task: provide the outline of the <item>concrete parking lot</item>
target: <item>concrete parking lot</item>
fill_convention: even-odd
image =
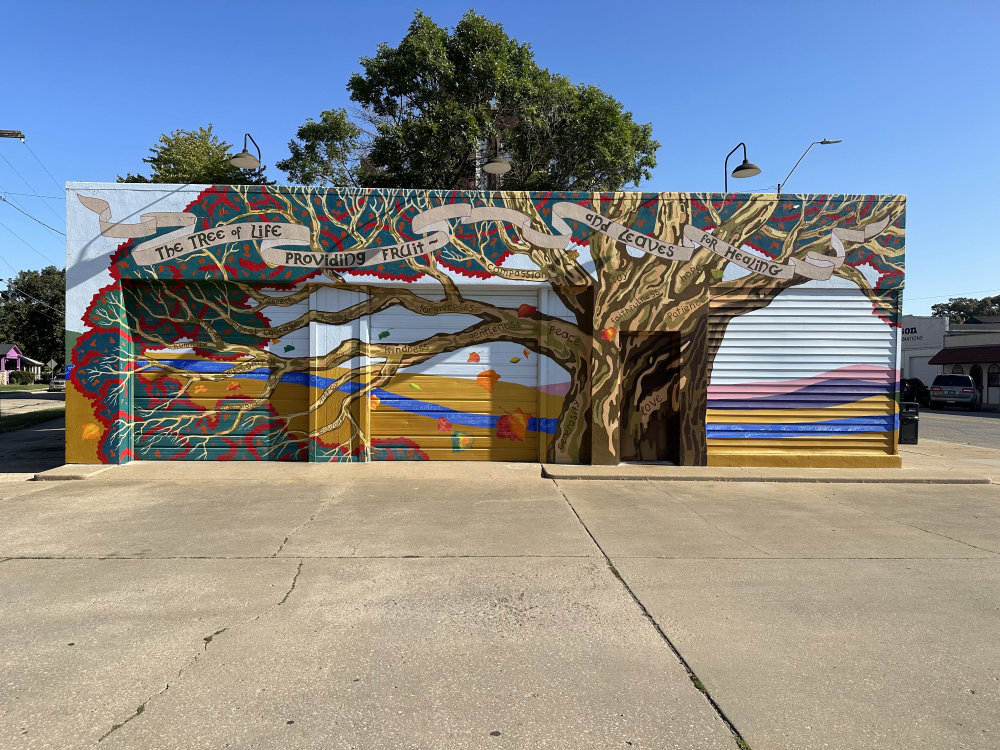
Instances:
[[[5,666],[0,688],[0,747],[215,748],[430,748],[533,747],[826,748],[995,747],[1000,725],[1000,649],[1000,487],[995,484],[834,484],[820,481],[556,480],[543,478],[538,465],[206,465],[132,464],[77,481],[30,481],[10,472],[0,490],[0,648]],[[985,482],[1000,469],[1000,452],[926,441],[903,462],[956,465],[954,478]]]

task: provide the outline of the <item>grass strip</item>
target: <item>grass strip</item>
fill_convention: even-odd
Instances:
[[[35,391],[46,390],[48,386],[44,384],[22,385],[14,385],[10,384],[0,385],[0,391],[5,392],[30,391]]]
[[[49,408],[24,413],[6,416],[0,416],[0,433],[10,432],[33,426],[40,423],[64,417],[65,415],[65,406]]]

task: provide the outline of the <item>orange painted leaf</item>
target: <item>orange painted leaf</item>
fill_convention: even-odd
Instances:
[[[445,418],[440,416],[437,421],[437,428],[439,432],[450,432],[453,427],[452,423]]]
[[[93,423],[88,423],[83,425],[82,426],[82,440],[91,440],[99,438],[100,434],[100,429],[98,425]]]
[[[616,329],[613,327],[607,327],[609,328],[602,329],[600,333],[602,339],[609,342],[614,341],[616,333]]]
[[[481,371],[477,377],[477,384],[485,389],[489,392],[493,392],[496,382],[502,377],[492,369]]]
[[[228,385],[226,389],[227,391],[231,391],[239,388],[240,384],[236,382],[233,382]]]
[[[533,315],[537,312],[537,308],[531,305],[527,304],[521,304],[517,310],[517,314],[519,318],[529,317]]]
[[[497,423],[497,438],[524,442],[531,416],[531,415],[522,411],[518,406],[513,413],[504,415],[498,418]]]
[[[476,363],[480,362],[480,355],[476,352],[471,352],[468,356],[467,362],[472,363]]]

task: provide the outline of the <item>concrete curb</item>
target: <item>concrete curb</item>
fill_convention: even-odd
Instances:
[[[990,476],[965,474],[953,476],[931,475],[924,473],[913,475],[897,469],[880,472],[852,472],[810,469],[802,469],[782,471],[773,470],[700,467],[695,470],[691,467],[655,466],[562,466],[542,465],[543,476],[555,480],[623,481],[753,482],[814,483],[923,484],[957,485],[992,484]]]
[[[830,483],[973,485],[992,484],[994,479],[989,475],[969,472],[967,467],[950,475],[947,471],[931,473],[925,469],[857,470],[712,467],[687,467],[656,465],[597,466],[520,464],[515,466],[491,464],[488,471],[479,466],[483,477],[514,476],[525,478],[531,476],[558,481],[602,481]],[[68,464],[35,474],[34,481],[57,481],[86,480],[114,469],[131,468],[119,476],[124,480],[162,480],[169,474],[161,463],[134,462],[125,466],[105,465]],[[287,465],[277,474],[260,472],[257,477],[263,481],[268,477],[274,480],[316,479],[328,473],[359,479],[391,479],[396,466],[381,464],[354,464],[330,466],[313,464]],[[407,464],[406,478],[464,479],[469,477],[469,467],[462,465],[458,474],[452,462],[436,462],[429,465]],[[217,467],[213,466],[212,477],[221,481],[233,481],[248,469],[246,465]],[[196,466],[194,471],[202,470],[203,466]]]
[[[596,466],[493,462],[471,464],[461,461],[407,462],[404,469],[392,462],[327,464],[293,463],[193,462],[185,465],[185,476],[203,481],[279,481],[369,479],[385,481],[414,480],[457,481],[477,479],[530,479],[605,481],[748,482],[786,483],[976,485],[1000,484],[1000,450],[934,441],[925,441],[919,446],[900,446],[901,468],[716,467],[649,464],[602,465]],[[176,477],[177,466],[170,462],[133,462],[124,465],[68,464],[35,474],[36,481],[77,480],[89,479],[112,469],[118,469],[112,478],[128,481],[165,481]]]
[[[41,481],[84,480],[118,467],[115,465],[83,464],[67,464],[34,475],[34,481]]]

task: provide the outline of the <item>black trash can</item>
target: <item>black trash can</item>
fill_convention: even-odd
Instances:
[[[919,407],[918,403],[912,402],[900,403],[900,415],[899,438],[898,443],[901,445],[918,445]]]

